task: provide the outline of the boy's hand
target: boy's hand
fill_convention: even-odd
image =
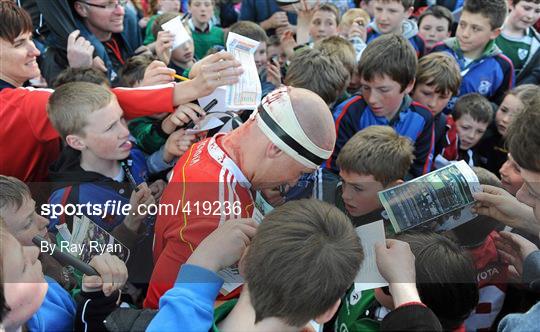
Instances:
[[[261,22],[261,26],[264,26],[264,29],[268,30],[269,29],[273,29],[285,26],[288,26],[289,22],[288,23],[288,18],[286,12],[282,11],[277,11],[279,12],[276,12],[269,18],[265,21]]]
[[[181,157],[191,146],[196,140],[198,136],[191,134],[189,135],[185,133],[185,130],[179,129],[171,134],[167,140],[165,144],[164,153],[163,158],[165,162],[169,163],[176,157]]]
[[[128,214],[124,219],[124,223],[127,228],[136,233],[147,215],[148,209],[148,205],[156,203],[152,195],[152,192],[146,183],[142,183],[138,186],[139,190],[137,191],[133,190],[131,195],[130,200],[131,209]],[[138,207],[144,205],[147,207]]]
[[[155,202],[158,202],[160,199],[164,190],[167,185],[167,184],[164,180],[160,179],[154,181],[149,187],[150,190]]]
[[[89,263],[99,274],[99,276],[88,276],[84,275],[82,281],[82,290],[86,292],[94,292],[102,290],[106,296],[109,296],[117,290],[122,288],[128,277],[128,272],[125,263],[116,256],[105,253],[104,254],[95,256],[92,259]]]
[[[540,225],[536,224],[540,221],[535,221],[534,214],[532,208],[520,202],[513,196],[502,188],[486,185],[482,185],[483,192],[473,193],[473,197],[477,202],[472,211],[493,218],[511,227],[525,230],[536,236],[540,230]]]
[[[410,248],[408,243],[402,241],[391,239],[386,239],[386,245],[378,242],[375,246],[376,260],[379,271],[388,283],[415,283],[416,274],[415,273],[415,258]]]
[[[68,35],[67,44],[67,57],[70,68],[88,68],[92,67],[93,63],[93,58],[94,46],[82,36],[79,37],[80,33],[78,29]]]
[[[173,114],[171,114],[170,121],[175,125],[179,127],[187,125],[191,120],[196,124],[202,120],[206,114],[205,113],[202,107],[196,104],[192,103],[182,105],[178,106]]]
[[[375,246],[376,260],[379,271],[389,284],[390,293],[391,293],[395,309],[404,303],[413,302],[420,302],[420,298],[416,287],[415,258],[411,251],[408,243],[399,240],[387,239],[385,245],[378,242]]]
[[[359,38],[365,42],[367,38],[367,31],[365,23],[362,18],[358,18],[353,21],[348,33],[348,38],[358,37]]]
[[[194,77],[193,80],[194,85],[198,88],[201,96],[206,96],[212,93],[217,87],[221,86],[234,84],[238,82],[240,76],[243,72],[240,62],[236,60],[232,54],[227,52],[218,52],[202,59],[196,73],[190,73],[190,77]]]
[[[172,32],[163,30],[158,33],[155,45],[155,52],[157,57],[163,62],[168,65],[170,61],[171,52],[175,36]]]
[[[281,73],[280,69],[279,64],[273,61],[267,63],[267,81],[271,83],[277,88],[282,85],[281,84]]]
[[[252,238],[256,232],[257,223],[251,219],[237,219],[227,221],[215,230],[203,240],[189,258],[186,263],[202,267],[211,271],[217,272],[237,262],[241,257],[245,250],[249,245]]]
[[[503,261],[514,267],[514,271],[510,271],[514,273],[517,280],[521,280],[523,269],[523,262],[527,256],[538,249],[536,245],[519,235],[509,232],[503,231],[498,234],[499,236],[495,237],[495,243],[497,250]]]
[[[286,31],[281,35],[280,39],[282,47],[288,59],[291,59],[294,54],[294,49],[297,45],[292,32],[290,31]]]
[[[140,84],[140,86],[149,86],[169,83],[173,81],[174,79],[172,75],[176,72],[172,69],[168,68],[163,62],[156,60],[149,64],[145,71],[143,79]]]

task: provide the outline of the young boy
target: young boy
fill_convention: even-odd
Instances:
[[[275,209],[264,218],[250,244],[240,261],[239,268],[246,281],[239,299],[226,302],[215,310],[212,330],[252,331],[257,327],[264,327],[270,331],[299,331],[312,319],[321,324],[329,320],[339,307],[341,297],[353,281],[363,259],[363,251],[359,240],[348,218],[336,208],[326,203],[311,199],[289,202]],[[179,322],[175,319],[162,319],[166,315],[199,321],[207,319],[213,307],[203,306],[204,314],[200,311],[189,316],[180,315],[189,304],[181,305],[180,287],[175,287],[164,295],[160,302],[160,312],[149,327],[149,331],[168,330],[178,327]],[[193,300],[199,302],[209,291]],[[190,265],[182,267],[179,277]],[[191,277],[192,280],[204,280],[201,278]],[[196,326],[191,321],[188,326]],[[215,279],[204,278],[210,281]]]
[[[308,46],[312,46],[316,42],[324,38],[338,35],[338,27],[340,20],[340,16],[338,8],[333,3],[326,3],[318,7],[306,10],[302,10],[298,11],[298,21],[296,37],[296,42],[289,39],[290,42],[284,42],[288,39],[282,37],[282,40],[285,52],[290,59],[293,55],[295,50]],[[292,32],[289,32],[290,36],[292,36]]]
[[[493,108],[490,102],[478,93],[469,93],[458,98],[455,106],[453,115],[449,115],[447,118],[448,131],[446,135],[448,140],[448,144],[435,159],[435,167],[440,168],[449,164],[453,161],[464,160],[471,166],[478,165],[477,157],[472,150],[478,143],[486,131],[493,118]]]
[[[415,50],[418,58],[425,54],[425,42],[418,34],[418,29],[417,25],[414,21],[409,19],[414,9],[414,0],[372,0],[374,11],[374,21],[368,30],[367,39],[368,44],[381,35],[388,34],[396,34],[401,35],[408,40]]]
[[[434,156],[438,155],[446,144],[445,135],[447,131],[446,122],[446,115],[442,112],[446,107],[451,98],[459,93],[461,78],[459,67],[454,58],[445,53],[439,52],[426,55],[419,60],[417,70],[415,86],[412,95],[413,100],[428,107],[432,112],[434,116],[434,135],[435,143]]]
[[[353,224],[356,227],[381,219],[381,213],[382,206],[378,196],[378,192],[402,183],[414,159],[413,146],[409,139],[398,135],[392,127],[382,126],[372,126],[364,129],[354,135],[345,145],[339,155],[336,163],[340,170],[341,184],[325,188],[325,198],[329,203],[333,203],[350,217]]]
[[[349,71],[349,76],[351,79],[354,74],[356,66],[356,56],[355,51],[352,44],[344,38],[337,36],[332,36],[323,39],[315,43],[314,48],[320,50],[324,55],[337,57],[345,68]],[[333,106],[337,105],[350,97],[346,90],[334,101]]]
[[[440,235],[428,232],[422,233],[409,231],[397,235],[396,239],[408,243],[415,258],[416,282],[420,299],[426,306],[432,310],[439,320],[444,330],[457,330],[463,327],[463,323],[477,303],[479,298],[474,265],[467,253],[452,241]],[[334,324],[334,331],[378,331],[380,327],[380,322],[394,307],[392,295],[386,287],[360,292],[356,291],[353,285],[342,300],[342,304]],[[402,282],[407,282],[401,278]]]
[[[189,75],[189,71],[195,62],[193,39],[190,39],[170,52],[170,55],[166,55],[163,60],[169,60],[168,67],[175,70],[176,73],[187,78]],[[178,13],[164,13],[156,18],[152,27],[152,33],[156,40],[161,30],[163,32],[162,25],[178,16]],[[186,27],[187,32],[191,35],[191,30]]]
[[[479,93],[493,102],[500,103],[506,91],[514,86],[513,64],[496,46],[494,40],[499,35],[507,13],[506,0],[467,0],[462,11],[455,38],[449,38],[445,42],[434,47],[433,52],[443,51],[452,55],[457,61],[461,69],[462,81],[459,96],[473,92]]]
[[[191,14],[191,18],[189,19],[188,24],[192,32],[192,36],[195,48],[195,56],[197,59],[201,59],[207,54],[208,50],[215,46],[224,46],[224,31],[219,27],[213,26],[211,20],[214,14],[214,0],[189,0],[189,10]]]
[[[534,68],[540,67],[540,36],[532,26],[540,17],[540,0],[513,0],[509,2],[510,12],[505,22],[500,35],[496,38],[496,44],[507,57],[511,59],[515,70],[516,80],[516,85],[531,83],[534,84],[540,84],[540,76],[538,73],[534,74]]]
[[[357,132],[371,125],[387,125],[393,127],[398,134],[408,137],[415,143],[415,160],[409,172],[414,177],[430,172],[433,155],[434,142],[433,129],[433,115],[429,109],[413,101],[408,94],[413,88],[415,79],[417,60],[414,50],[408,41],[400,35],[387,34],[378,38],[368,45],[358,65],[358,71],[362,85],[362,96],[354,96],[337,106],[334,115],[337,137],[336,145],[333,154],[324,165],[327,170],[337,174],[338,170],[334,162],[345,143]]]
[[[338,97],[340,97],[347,87],[349,79],[349,73],[338,57],[328,55],[317,49],[305,48],[296,52],[288,68],[284,81],[286,85],[307,89],[312,91],[319,95],[328,105],[334,104]]]
[[[418,18],[419,36],[423,38],[425,42],[426,48],[429,52],[434,46],[434,45],[447,39],[451,34],[453,22],[452,13],[445,7],[436,5],[426,9]]]

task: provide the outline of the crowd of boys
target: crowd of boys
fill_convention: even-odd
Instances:
[[[274,0],[88,0],[29,1],[0,0],[0,191],[0,329],[39,331],[89,330],[138,331],[375,331],[379,330],[526,331],[538,330],[540,313],[540,37],[534,25],[540,20],[540,0],[476,0],[454,1],[371,0],[278,1]],[[463,160],[475,173],[483,191],[475,193],[474,219],[450,230],[436,232],[423,228],[396,232],[385,220],[386,241],[366,249],[354,229],[379,221],[386,215],[377,193]],[[245,68],[224,46],[230,31],[259,42],[253,56],[263,97],[256,109],[206,114],[201,100],[220,87],[238,83]],[[96,275],[88,275],[55,259],[33,243],[41,235],[49,248],[80,237],[83,223],[91,223],[89,234],[108,243],[122,243],[120,251],[80,254]],[[377,268],[389,286],[365,290],[356,276],[361,266],[367,265],[373,248]],[[176,33],[163,28],[163,24],[179,18],[190,38],[174,48]],[[216,114],[223,126],[204,131],[191,129]],[[244,281],[240,286],[229,284],[231,278]]]

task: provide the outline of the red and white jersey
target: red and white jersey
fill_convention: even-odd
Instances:
[[[155,265],[144,305],[147,308],[158,308],[159,299],[166,291],[172,287],[177,277],[180,266],[185,263],[191,254],[203,239],[224,222],[231,219],[252,217],[254,210],[254,200],[250,191],[251,185],[235,162],[225,153],[220,145],[223,135],[217,135],[193,145],[176,164],[169,184],[163,194],[160,204],[169,204],[176,208],[176,213],[158,216],[155,229],[154,256]]]
[[[482,245],[474,248],[468,248],[467,251],[472,255],[477,272],[477,279],[479,286],[479,302],[477,306],[465,322],[466,331],[476,331],[489,330],[497,316],[501,310],[504,302],[507,288],[508,276],[508,265],[502,261],[497,252],[493,237],[497,233],[493,230],[488,236]]]

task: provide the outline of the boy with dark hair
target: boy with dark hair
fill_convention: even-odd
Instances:
[[[201,59],[207,54],[208,50],[217,45],[220,46],[224,46],[224,32],[220,27],[214,26],[211,20],[214,14],[214,0],[189,0],[189,10],[191,14],[191,17],[188,21],[189,28],[191,29],[195,50],[195,56],[197,59]]]
[[[445,51],[456,59],[461,69],[462,81],[459,96],[473,92],[479,93],[493,102],[500,103],[506,91],[514,87],[514,75],[512,62],[500,50],[495,44],[495,39],[499,35],[507,13],[506,0],[467,0],[463,8],[455,38],[450,38],[433,48],[433,52]],[[447,111],[451,111],[452,103]]]
[[[459,98],[456,102],[453,115],[447,116],[447,124],[448,130],[446,134],[448,145],[442,149],[440,155],[436,156],[435,163],[436,168],[444,167],[453,161],[464,160],[471,166],[477,165],[478,161],[473,149],[480,141],[492,120],[493,116],[493,108],[490,102],[478,93],[469,93]]]
[[[418,26],[414,21],[409,19],[414,9],[414,0],[372,0],[374,11],[374,20],[367,32],[367,43],[369,44],[378,37],[385,34],[396,34],[401,35],[408,40],[415,50],[416,54],[418,58],[425,54],[425,42],[418,33]]]
[[[313,91],[323,99],[328,105],[332,105],[336,100],[345,90],[349,81],[349,75],[346,69],[337,57],[325,55],[320,50],[308,48],[304,48],[296,52],[288,68],[284,81],[285,85],[304,88]]]
[[[56,88],[66,83],[80,81],[84,82],[88,82],[101,85],[109,86],[109,82],[107,78],[104,73],[100,71],[93,68],[67,68],[58,75],[54,82],[52,87]]]
[[[428,107],[434,113],[434,135],[435,143],[434,156],[439,155],[444,146],[448,144],[445,139],[447,130],[446,121],[447,123],[446,115],[442,112],[446,107],[451,98],[459,93],[461,78],[459,67],[455,59],[445,53],[438,52],[429,54],[421,58],[418,63],[415,86],[412,95],[413,100]]]
[[[350,217],[353,224],[356,227],[381,219],[381,213],[382,206],[379,200],[378,192],[402,183],[414,159],[414,147],[408,138],[398,135],[393,128],[385,126],[370,126],[355,134],[345,145],[339,155],[336,163],[340,170],[341,183],[336,186],[326,183],[331,188],[325,188],[325,198],[329,203],[333,203]]]
[[[471,166],[478,165],[478,158],[474,153],[474,148],[482,138],[493,118],[493,108],[490,102],[478,93],[471,93],[458,98],[455,107],[454,114],[447,117],[447,122],[448,132],[446,133],[448,144],[435,159],[435,167],[438,168],[444,167],[453,161],[464,160]]]
[[[416,283],[419,296],[423,304],[432,310],[439,320],[444,330],[454,330],[462,328],[463,323],[478,302],[478,291],[474,266],[469,256],[457,245],[452,241],[440,235],[428,232],[424,233],[409,231],[396,235],[396,239],[408,243],[415,257]],[[393,299],[387,287],[361,292],[355,291],[354,286],[345,296],[334,326],[334,331],[350,331],[379,330],[380,322],[389,311],[394,309]],[[405,280],[401,282],[409,282]]]
[[[451,35],[453,23],[453,17],[451,12],[445,7],[436,5],[427,8],[418,18],[417,25],[418,23],[419,30],[418,34],[424,39],[427,49],[429,50],[433,48],[435,44],[443,41]]]
[[[398,134],[408,137],[415,143],[415,161],[409,172],[414,177],[427,173],[431,168],[434,144],[433,127],[433,115],[429,109],[413,101],[409,95],[413,88],[415,79],[417,60],[414,50],[404,37],[392,34],[385,34],[368,45],[358,65],[358,70],[362,85],[362,96],[355,96],[341,103],[334,112],[334,117],[337,136],[336,146],[332,155],[324,165],[326,169],[336,174],[338,170],[335,164],[335,160],[344,144],[357,132],[371,125],[388,125],[394,128]]]
[[[347,217],[336,208],[326,203],[311,199],[289,202],[275,209],[264,218],[250,244],[239,265],[246,282],[239,299],[226,302],[215,310],[213,330],[254,330],[255,326],[264,326],[273,331],[300,330],[311,320],[323,323],[329,320],[339,307],[341,297],[353,281],[363,260],[363,251],[360,241]],[[161,312],[166,305],[169,315],[184,310],[177,302],[180,289],[175,287],[164,295],[160,302],[160,312],[148,329],[154,331],[160,329],[170,329],[176,326],[174,320],[164,320]],[[199,313],[194,319],[200,320],[204,317]],[[171,313],[169,309],[174,307],[179,308]],[[310,280],[309,286],[305,281]]]
[[[502,51],[507,56],[511,59],[514,66],[516,78],[516,85],[525,84],[540,84],[540,45],[540,35],[532,26],[540,17],[540,0],[513,0],[509,1],[510,13],[507,18],[500,34],[495,41],[497,45]]]

